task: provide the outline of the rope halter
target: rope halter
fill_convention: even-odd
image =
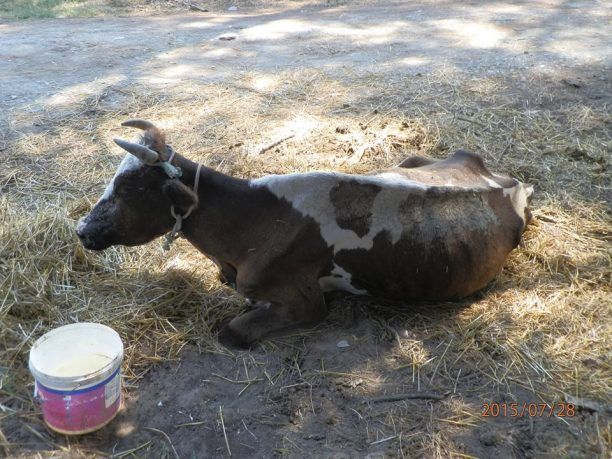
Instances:
[[[171,214],[175,219],[174,225],[171,231],[164,236],[164,240],[161,247],[166,251],[170,250],[171,245],[181,234],[182,224],[185,219],[189,217],[192,212],[198,205],[194,204],[188,208],[186,212],[182,215],[176,212],[174,204],[172,204],[170,210]],[[171,179],[178,179],[182,174],[181,169],[171,164],[172,161],[175,155],[175,152],[172,148],[168,146],[172,153],[168,160],[154,165],[161,167]],[[198,193],[199,181],[202,164],[198,164],[194,180],[193,191],[196,197]]]

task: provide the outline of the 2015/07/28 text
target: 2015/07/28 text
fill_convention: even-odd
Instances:
[[[488,403],[484,401],[482,417],[523,417],[527,416],[532,417],[540,417],[547,416],[570,417],[575,416],[575,407],[573,404],[560,402],[550,404],[544,403],[540,403],[514,402],[510,403],[504,402],[501,403],[495,402]]]

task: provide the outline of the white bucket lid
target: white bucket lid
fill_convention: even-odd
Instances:
[[[38,339],[31,348],[29,356],[29,368],[35,379],[44,386],[52,389],[68,391],[83,389],[101,382],[111,376],[119,367],[123,358],[123,345],[117,332],[109,327],[101,324],[84,322],[62,326],[48,332]],[[57,369],[65,362],[92,355],[97,355],[105,357],[102,366],[84,374],[66,376],[57,374]]]

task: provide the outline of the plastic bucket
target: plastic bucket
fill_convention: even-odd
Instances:
[[[85,434],[99,429],[112,420],[118,411],[121,403],[120,369],[123,356],[123,345],[119,336],[114,330],[104,325],[92,323],[77,323],[57,328],[45,334],[34,343],[29,355],[29,368],[35,379],[35,394],[40,401],[45,422],[52,430],[64,434]]]

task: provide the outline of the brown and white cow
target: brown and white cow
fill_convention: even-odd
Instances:
[[[115,140],[128,153],[97,204],[78,224],[77,233],[86,248],[100,251],[112,245],[141,245],[171,231],[177,221],[173,215],[190,215],[182,221],[182,235],[219,266],[223,277],[248,299],[253,308],[231,321],[224,331],[225,338],[246,347],[270,332],[287,327],[311,325],[323,319],[327,312],[323,292],[334,290],[406,300],[452,300],[462,298],[484,287],[500,270],[509,252],[518,245],[529,217],[528,202],[533,190],[519,181],[489,172],[479,155],[460,150],[441,162],[413,156],[396,167],[363,175],[323,172],[271,175],[251,180],[232,177],[196,164],[171,150],[160,131],[147,121],[133,120],[122,123],[146,131],[139,143]]]

